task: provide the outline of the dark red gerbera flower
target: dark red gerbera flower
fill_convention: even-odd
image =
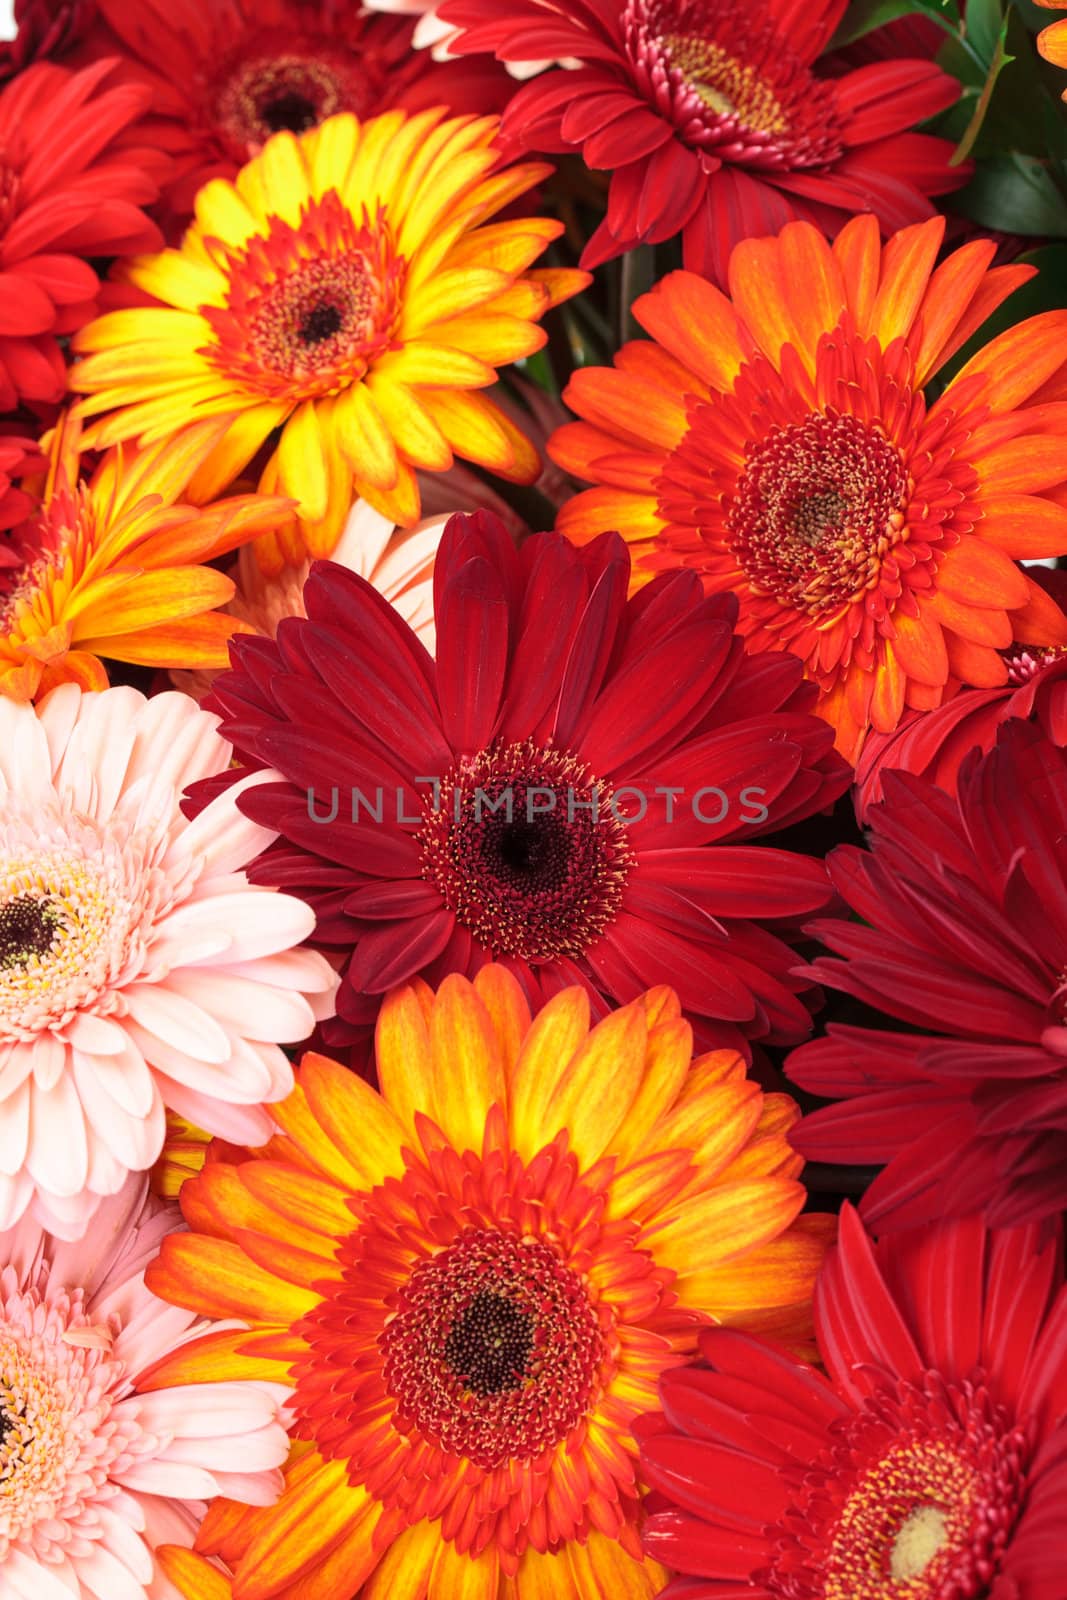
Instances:
[[[957,100],[960,86],[929,59],[877,62],[830,79],[815,69],[846,7],[844,0],[476,0],[445,0],[440,19],[464,30],[449,47],[458,52],[490,52],[506,63],[549,57],[579,64],[538,76],[514,94],[502,130],[528,148],[549,152],[579,150],[588,167],[612,170],[607,215],[586,246],[581,265],[591,268],[644,242],[657,243],[682,233],[685,266],[724,283],[730,251],[742,237],[777,233],[788,221],[806,218],[832,237],[851,213],[873,211],[886,233],[934,215],[927,196],[946,193],[967,180],[967,164],[950,166],[951,143],[910,129]]]
[[[891,1033],[863,1026],[829,1026],[826,1037],[796,1050],[785,1064],[788,1075],[806,1089],[841,1101],[805,1117],[794,1140],[805,1156],[826,1161],[889,1163],[866,1193],[861,1208],[869,1221],[894,1228],[986,1208],[993,1224],[1008,1226],[1067,1207],[1067,754],[1025,721],[1004,724],[992,752],[973,752],[961,767],[955,800],[930,781],[893,771],[884,774],[885,801],[869,812],[870,850],[840,847],[827,859],[833,883],[861,922],[828,920],[808,926],[838,958],[818,957],[808,974],[917,1030]]]
[[[104,60],[74,74],[47,61],[30,66],[0,91],[0,411],[12,412],[20,401],[55,403],[66,391],[66,372],[57,336],[76,330],[93,317],[99,281],[89,259],[158,248],[161,235],[140,208],[157,198],[159,157],[135,145],[129,131],[149,103],[149,92],[137,85],[103,86],[114,77],[115,61]]]
[[[287,129],[299,134],[340,112],[353,112],[362,119],[396,107],[412,111],[445,104],[456,113],[500,111],[511,89],[507,75],[492,63],[435,62],[429,54],[412,49],[413,15],[369,15],[357,5],[333,0],[125,0],[98,0],[100,13],[129,59],[126,69],[151,86],[153,99],[152,137],[174,158],[174,175],[166,196],[168,208],[184,221],[199,187],[216,176],[231,179],[274,133]]]
[[[302,895],[318,913],[317,943],[345,953],[339,1016],[356,1027],[374,1022],[384,991],[418,974],[435,984],[451,971],[471,975],[492,958],[507,964],[538,1002],[567,985],[582,983],[604,1009],[665,981],[718,1044],[796,1040],[808,1033],[808,981],[789,976],[796,957],[785,940],[798,917],[829,902],[822,863],[762,842],[768,834],[823,807],[841,793],[848,776],[793,657],[748,657],[735,633],[733,597],[704,598],[695,574],[668,574],[628,601],[629,557],[615,534],[578,551],[556,534],[529,539],[519,553],[499,519],[480,513],[448,524],[435,567],[436,665],[406,623],[366,582],[333,563],[316,563],[303,594],[308,618],[282,622],[276,641],[246,640],[232,654],[237,669],[216,679],[213,705],[245,766],[273,766],[282,780],[249,789],[240,806],[282,838],[253,869],[254,878]]]
[[[1036,1227],[991,1231],[974,1215],[871,1243],[851,1206],[844,1208],[839,1243],[824,1265],[815,1293],[816,1336],[828,1378],[757,1337],[718,1327],[700,1335],[703,1366],[674,1369],[659,1380],[663,1411],[638,1422],[643,1473],[653,1489],[644,1536],[645,1551],[681,1574],[662,1594],[665,1600],[1061,1600],[1064,1593],[1064,1507],[1067,1490],[1067,1302],[1060,1225],[1042,1235]]]

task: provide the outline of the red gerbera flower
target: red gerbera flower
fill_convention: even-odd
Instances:
[[[886,233],[933,215],[927,196],[946,193],[968,180],[968,164],[949,165],[953,147],[943,139],[907,131],[957,100],[960,86],[929,59],[874,63],[830,80],[814,68],[845,10],[845,0],[542,0],[445,0],[439,16],[465,30],[449,47],[458,52],[492,51],[503,62],[572,57],[580,67],[544,73],[516,93],[504,118],[504,131],[527,148],[556,152],[579,149],[587,166],[613,170],[606,218],[586,246],[581,265],[591,268],[644,242],[657,243],[682,233],[685,266],[724,283],[730,250],[742,237],[775,233],[788,221],[804,217],[832,237],[851,213],[872,211]]]
[[[993,1224],[1008,1226],[1067,1207],[1067,755],[1026,722],[1008,722],[991,752],[963,762],[956,800],[928,781],[893,771],[884,775],[885,801],[869,813],[870,851],[841,846],[827,860],[833,882],[861,922],[828,920],[808,926],[838,958],[819,957],[809,975],[896,1018],[913,1032],[886,1032],[863,1026],[829,1026],[827,1036],[794,1052],[785,1066],[790,1077],[814,1093],[841,1100],[806,1117],[797,1132],[796,1145],[807,1156],[829,1162],[888,1162],[860,1206],[870,1221],[897,1227],[985,1208]]]
[[[435,63],[429,55],[412,49],[413,16],[368,16],[358,5],[329,0],[138,0],[99,0],[99,9],[120,45],[132,58],[126,69],[151,86],[153,101],[152,137],[174,158],[176,172],[166,195],[168,207],[184,220],[191,211],[196,191],[214,176],[231,179],[273,134],[285,129],[299,134],[340,112],[352,112],[362,120],[393,107],[414,111],[447,104],[450,110],[483,113],[502,109],[509,87],[507,76],[491,63]]]
[[[655,1490],[643,1539],[647,1552],[684,1575],[666,1588],[663,1600],[949,1600],[1063,1600],[1063,1511],[1067,1489],[1067,1291],[1063,1286],[1061,1228],[1050,1238],[1031,1228],[990,1231],[974,1216],[899,1235],[873,1246],[850,1206],[844,1208],[838,1246],[827,1259],[814,1295],[818,1344],[829,1379],[759,1338],[721,1327],[703,1332],[700,1340],[705,1366],[669,1371],[659,1380],[663,1413],[639,1422],[644,1475]]]
[[[304,896],[318,914],[316,940],[345,955],[339,1014],[350,1026],[371,1024],[387,989],[420,973],[433,983],[500,958],[537,1002],[568,985],[581,984],[599,1001],[628,1001],[651,984],[668,981],[715,1041],[745,1049],[747,1040],[793,1041],[808,1033],[807,983],[789,975],[796,959],[782,935],[797,917],[828,902],[823,864],[762,842],[768,833],[818,810],[840,793],[848,778],[794,659],[747,657],[732,628],[737,609],[731,597],[703,598],[694,574],[670,574],[627,601],[629,557],[614,534],[578,552],[555,534],[530,539],[519,554],[499,519],[483,513],[451,519],[435,568],[436,666],[408,626],[367,583],[335,564],[317,563],[303,593],[308,618],[282,621],[276,642],[253,639],[234,651],[236,670],[216,680],[213,705],[246,765],[276,767],[280,781],[260,786],[239,804],[283,836],[251,875]]]
[[[75,74],[44,61],[29,67],[0,92],[0,411],[12,411],[20,401],[56,403],[65,392],[66,369],[56,336],[79,328],[94,315],[99,280],[88,259],[159,247],[160,235],[140,208],[156,198],[159,187],[150,174],[160,168],[159,158],[130,144],[129,129],[148,104],[149,94],[139,85],[100,86],[114,74],[115,62],[101,61]]]

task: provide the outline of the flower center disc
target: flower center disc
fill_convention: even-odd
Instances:
[[[346,110],[363,117],[380,96],[384,86],[383,74],[371,52],[363,51],[359,57],[334,47],[330,39],[298,34],[296,39],[282,32],[259,34],[250,45],[244,42],[238,55],[229,57],[204,96],[211,127],[231,156],[241,164],[274,134],[287,129],[297,135]]]
[[[536,962],[582,954],[615,918],[634,855],[627,842],[622,807],[614,807],[611,789],[591,781],[587,769],[566,752],[548,750],[526,743],[491,748],[459,766],[443,781],[438,804],[424,801],[426,816],[420,835],[424,877],[436,885],[447,907],[488,950]]]
[[[361,378],[392,337],[404,269],[383,214],[359,225],[334,190],[306,206],[296,227],[272,216],[267,234],[253,237],[225,263],[230,282],[226,306],[199,308],[218,341],[204,352],[229,379],[267,397],[294,401],[328,395]]]
[[[782,135],[788,132],[789,124],[771,86],[749,65],[733,56],[712,40],[700,37],[668,35],[662,41],[671,61],[684,76],[689,86],[704,106],[716,114],[739,120],[748,130],[769,135]]]
[[[400,1308],[379,1337],[385,1385],[398,1404],[398,1426],[433,1437],[444,1451],[468,1458],[488,1472],[509,1460],[528,1461],[563,1439],[588,1411],[603,1351],[600,1323],[581,1278],[544,1242],[492,1230],[467,1229],[445,1250],[416,1266],[400,1295]]]
[[[852,416],[816,414],[799,423],[773,429],[746,449],[745,467],[727,511],[727,529],[733,551],[754,587],[817,618],[842,608],[877,584],[886,554],[904,535],[908,481],[901,455],[882,433]]]

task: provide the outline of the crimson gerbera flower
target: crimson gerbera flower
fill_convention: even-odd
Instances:
[[[949,1600],[1063,1600],[1063,1509],[1067,1486],[1067,1311],[1061,1227],[1042,1237],[1035,1227],[991,1231],[974,1215],[871,1243],[851,1206],[844,1207],[838,1246],[827,1259],[815,1291],[816,1335],[828,1378],[760,1338],[720,1327],[699,1336],[705,1365],[671,1370],[660,1379],[662,1411],[639,1422],[644,1475],[655,1491],[643,1540],[648,1553],[684,1575],[666,1588],[663,1600]]]
[[[606,218],[585,247],[581,265],[591,268],[642,243],[659,243],[682,232],[685,266],[723,283],[731,248],[743,237],[776,232],[791,219],[806,218],[832,237],[850,214],[871,211],[887,233],[934,215],[927,196],[946,193],[968,180],[968,164],[949,165],[953,146],[942,139],[908,130],[956,101],[960,85],[928,59],[877,62],[830,79],[815,68],[845,10],[846,0],[648,0],[445,0],[440,19],[465,30],[449,47],[459,53],[489,51],[506,63],[546,58],[577,61],[578,67],[544,73],[515,93],[502,128],[527,148],[550,152],[580,151],[588,167],[612,170]]]
[[[245,765],[275,767],[279,781],[260,785],[238,802],[249,816],[279,831],[284,841],[261,858],[252,876],[303,896],[318,913],[317,942],[344,954],[340,1017],[357,1026],[373,1022],[385,991],[418,974],[437,984],[451,971],[471,975],[494,957],[511,968],[537,1003],[563,987],[579,983],[605,1006],[667,981],[718,1043],[744,1048],[747,1040],[794,1041],[808,1033],[807,982],[790,975],[796,958],[785,939],[795,918],[828,902],[823,864],[763,842],[768,834],[821,808],[841,793],[848,776],[792,657],[748,658],[732,628],[737,609],[731,597],[704,598],[694,574],[665,575],[628,602],[629,556],[614,534],[578,551],[556,534],[531,539],[519,554],[499,519],[480,512],[448,523],[435,567],[436,666],[410,628],[368,583],[332,563],[317,563],[304,590],[307,618],[282,621],[276,641],[249,639],[232,653],[237,669],[216,680],[213,705]]]
[[[455,111],[495,112],[504,104],[508,79],[493,63],[436,63],[429,54],[412,49],[413,16],[368,15],[356,4],[340,4],[338,0],[138,0],[98,0],[101,15],[130,59],[126,70],[151,86],[154,114],[147,131],[174,159],[174,176],[166,195],[167,206],[177,217],[188,217],[197,191],[213,177],[232,179],[274,134],[284,129],[300,134],[343,111],[365,119],[393,107],[413,111],[444,105]]]
[[[47,61],[29,67],[0,91],[0,300],[0,411],[13,411],[21,399],[52,404],[62,398],[67,380],[57,336],[77,329],[94,315],[99,281],[89,259],[159,247],[160,234],[140,208],[155,199],[159,188],[150,173],[159,169],[159,158],[130,144],[129,130],[151,98],[142,86],[126,84],[102,87],[115,73],[115,62],[107,59],[74,74]]]
[[[870,850],[841,846],[827,858],[831,879],[860,921],[823,920],[807,927],[835,954],[814,960],[809,975],[895,1018],[910,1031],[890,1032],[864,1026],[829,1026],[826,1037],[796,1050],[785,1064],[788,1075],[808,1090],[841,1101],[805,1117],[794,1141],[806,1156],[826,1161],[889,1163],[866,1193],[861,1208],[870,1221],[893,1228],[985,1208],[992,1223],[1008,1227],[1067,1207],[1067,754],[1028,722],[1006,722],[992,751],[964,761],[954,799],[928,780],[893,771],[883,775],[885,801],[868,813]]]

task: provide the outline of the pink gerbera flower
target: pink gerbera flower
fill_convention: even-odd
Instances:
[[[288,1438],[277,1413],[286,1388],[271,1382],[167,1382],[167,1360],[190,1336],[211,1333],[211,1323],[158,1300],[144,1284],[144,1268],[181,1220],[177,1209],[147,1195],[147,1178],[130,1176],[119,1193],[101,1205],[91,1237],[76,1245],[61,1243],[28,1218],[0,1237],[0,1600],[167,1600],[176,1593],[154,1559],[157,1544],[190,1546],[206,1500],[222,1494],[254,1505],[272,1505],[281,1487]]]
[[[129,687],[88,694],[64,684],[36,707],[0,700],[0,1229],[12,1226],[27,1210],[62,1237],[78,1237],[103,1196],[119,1191],[129,1169],[146,1170],[161,1153],[165,1104],[212,1133],[253,1145],[269,1136],[271,1122],[262,1104],[283,1098],[292,1088],[291,1068],[278,1042],[301,1042],[332,1008],[336,979],[323,957],[295,948],[313,930],[314,916],[300,900],[249,884],[243,869],[275,836],[240,815],[232,789],[189,824],[178,805],[190,782],[226,770],[232,753],[214,718],[178,692],[147,699]]]

